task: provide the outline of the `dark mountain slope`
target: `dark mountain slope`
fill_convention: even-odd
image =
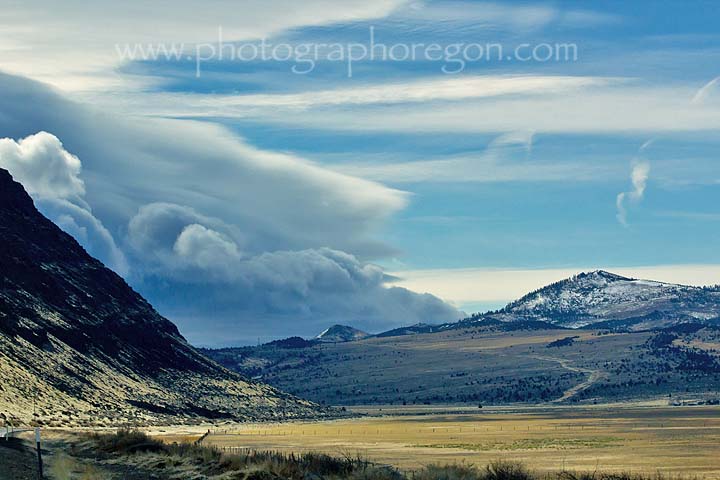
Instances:
[[[117,275],[88,255],[76,241],[39,213],[21,185],[13,181],[8,172],[0,169],[0,325],[0,370],[3,380],[0,390],[0,413],[23,423],[33,419],[47,423],[106,423],[135,419],[151,422],[174,422],[205,418],[230,418],[245,419],[317,415],[315,406],[261,384],[252,383],[208,360],[189,345],[171,322],[161,316]]]

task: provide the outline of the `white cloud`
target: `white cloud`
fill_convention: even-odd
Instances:
[[[619,193],[616,199],[617,215],[618,221],[623,225],[627,225],[627,210],[626,201],[630,201],[636,203],[643,199],[650,171],[650,163],[646,160],[635,160],[632,166],[631,175],[632,191]]]
[[[625,201],[627,194],[626,192],[622,192],[617,195],[616,200],[616,206],[617,212],[616,216],[618,220],[622,225],[627,226],[627,211],[625,205]]]
[[[247,329],[260,329],[270,321],[286,335],[304,335],[341,321],[375,331],[421,321],[439,322],[457,319],[460,315],[456,310],[432,295],[419,295],[402,288],[385,286],[388,278],[380,267],[359,260],[352,254],[328,248],[317,248],[294,251],[282,250],[245,254],[241,250],[237,232],[217,219],[206,217],[187,207],[169,204],[153,204],[142,207],[136,216],[131,219],[128,229],[128,244],[132,249],[132,258],[146,272],[138,281],[162,310],[180,318],[196,313],[196,320],[184,325],[197,341],[206,342],[248,341]],[[185,292],[194,299],[189,304],[178,299],[185,297]],[[201,328],[202,323],[214,328]]]
[[[628,226],[627,215],[627,201],[635,203],[641,201],[644,195],[651,168],[649,161],[641,156],[654,144],[656,139],[652,138],[644,143],[639,150],[640,157],[633,160],[632,165],[631,176],[632,190],[628,192],[623,192],[617,195],[616,199],[617,217],[618,221],[624,226]],[[709,82],[697,91],[690,101],[691,108],[699,108],[699,106],[706,102],[707,98],[716,87],[720,80],[720,76]],[[698,130],[706,130],[710,126],[706,125],[704,126],[699,126]]]
[[[113,108],[128,109],[136,113],[164,116],[250,117],[279,109],[286,109],[297,112],[324,107],[348,107],[377,104],[388,105],[442,101],[457,101],[471,99],[479,99],[517,95],[531,95],[566,94],[590,88],[622,83],[623,79],[579,76],[487,75],[428,79],[404,83],[393,83],[286,94],[265,94],[235,95],[157,92],[124,95],[119,103],[117,98],[101,99],[105,102],[115,101]]]
[[[707,132],[720,130],[720,103],[688,101],[699,94],[692,84],[664,85],[646,84],[636,79],[586,76],[490,75],[432,78],[404,83],[373,85],[285,94],[221,95],[182,93],[162,93],[125,95],[121,102],[106,98],[97,100],[116,109],[150,115],[180,117],[237,118],[250,119],[278,126],[312,128],[331,131],[423,133],[427,132],[476,133],[496,133],[517,131],[542,133],[641,134]]]
[[[127,229],[127,246],[140,265],[140,270],[147,273],[158,274],[178,280],[192,278],[198,281],[232,281],[237,278],[237,263],[242,257],[240,245],[244,242],[241,232],[219,219],[202,215],[190,207],[166,203],[154,203],[140,207],[137,214],[130,219]]]
[[[323,129],[331,131],[402,132],[419,134],[427,132],[478,133],[496,133],[514,131],[534,131],[538,133],[649,134],[680,132],[707,132],[720,130],[720,104],[708,102],[694,106],[689,100],[696,94],[696,88],[690,85],[656,86],[627,81],[621,84],[611,83],[590,83],[580,88],[560,93],[540,91],[536,94],[529,90],[523,95],[498,95],[488,100],[481,98],[466,98],[441,103],[432,101],[401,104],[336,105],[331,107],[300,109],[253,109],[240,115],[278,125]]]
[[[79,199],[85,194],[84,182],[80,179],[81,163],[79,159],[65,150],[57,137],[46,132],[40,132],[16,141],[10,138],[0,138],[0,165],[9,170],[16,180],[24,185],[27,191],[36,198]]]
[[[649,176],[650,168],[650,164],[645,160],[634,165],[631,174],[631,178],[633,189],[630,193],[631,196],[638,199],[642,198],[644,194]]]
[[[193,224],[185,227],[177,239],[172,250],[179,256],[204,269],[214,269],[223,268],[232,262],[242,258],[237,245],[230,239],[218,232],[198,224]]]
[[[720,77],[716,77],[701,88],[697,92],[693,98],[692,103],[696,105],[701,104],[707,100],[710,96],[717,88],[720,83]]]
[[[10,138],[0,138],[0,166],[8,170],[16,180],[22,184],[35,201],[39,209],[67,232],[71,234],[94,255],[98,257],[121,274],[128,274],[128,268],[124,255],[117,246],[113,237],[100,220],[95,217],[85,199],[85,184],[80,177],[82,166],[79,158],[65,150],[59,139],[53,135],[46,132],[39,132],[16,141]]]

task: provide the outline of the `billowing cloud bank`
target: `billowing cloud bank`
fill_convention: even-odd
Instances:
[[[429,295],[420,295],[401,288],[387,288],[382,270],[367,261],[394,251],[373,237],[384,221],[407,204],[406,194],[379,184],[326,170],[293,155],[258,150],[222,128],[199,123],[142,119],[119,120],[71,103],[41,85],[21,78],[0,74],[0,87],[5,93],[0,100],[0,164],[26,185],[41,210],[93,253],[121,273],[175,320],[192,340],[201,343],[227,343],[247,341],[266,334],[269,321],[279,335],[310,334],[332,322],[343,322],[374,330],[421,321],[448,321],[458,317],[456,309]]]

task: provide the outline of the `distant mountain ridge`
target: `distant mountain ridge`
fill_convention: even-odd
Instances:
[[[252,382],[204,357],[188,344],[171,322],[160,315],[121,278],[87,253],[76,241],[37,211],[31,198],[6,170],[0,169],[0,301],[0,412],[5,419],[18,423],[36,422],[53,425],[85,424],[106,425],[141,420],[145,423],[184,423],[215,418],[242,419],[262,419],[315,416],[322,413],[321,408],[263,384]]]
[[[486,327],[502,331],[587,328],[636,331],[660,329],[686,323],[703,323],[720,324],[720,286],[706,287],[688,286],[626,277],[603,270],[584,272],[533,291],[495,312],[479,313],[459,321],[440,324],[419,323],[374,334],[367,333],[350,326],[334,325],[307,342],[333,343],[421,334],[427,334],[472,327]],[[269,345],[287,342],[294,339],[273,341]]]
[[[510,303],[499,311],[476,314],[461,321],[436,325],[420,324],[398,328],[365,337],[376,337],[380,338],[438,332],[475,326],[492,326],[498,329],[508,331],[520,329],[533,330],[548,328],[591,328],[637,330],[648,330],[659,329],[685,323],[720,323],[720,286],[706,287],[690,286],[630,278],[602,270],[584,272],[538,289]]]

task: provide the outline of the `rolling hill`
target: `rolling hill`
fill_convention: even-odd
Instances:
[[[628,278],[602,271],[581,274],[530,293],[499,311],[476,315],[456,323],[399,328],[355,341],[330,344],[309,343],[288,348],[281,342],[255,347],[203,351],[224,365],[286,390],[321,403],[346,405],[399,403],[458,404],[566,403],[669,398],[715,398],[720,387],[720,290],[716,287],[701,288]]]

